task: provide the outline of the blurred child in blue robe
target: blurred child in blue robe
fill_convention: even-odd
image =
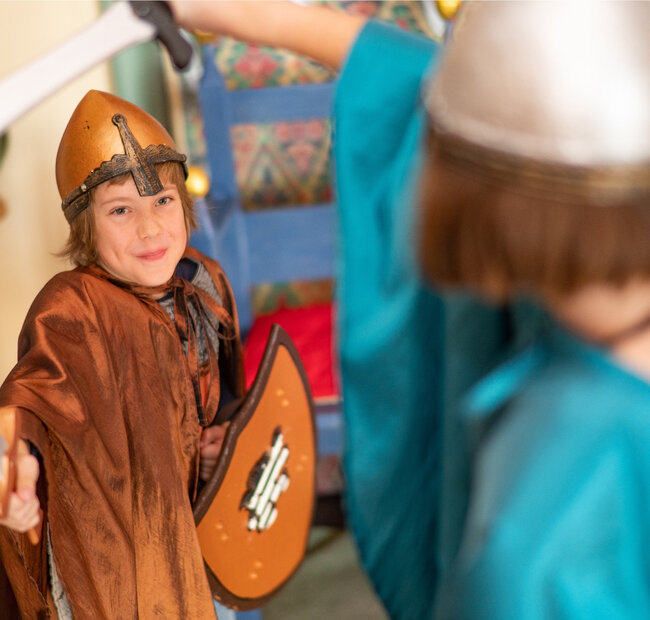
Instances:
[[[466,3],[446,54],[433,42],[386,25],[316,7],[274,3],[179,3],[172,6],[181,24],[291,49],[342,69],[333,110],[335,164],[341,239],[338,324],[347,438],[345,461],[348,517],[365,567],[392,618],[641,618],[649,616],[650,564],[644,553],[650,539],[650,461],[642,454],[650,433],[648,410],[650,283],[648,167],[650,156],[648,106],[648,6],[636,3],[547,3]]]

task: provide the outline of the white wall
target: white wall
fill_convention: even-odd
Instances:
[[[67,225],[62,213],[54,173],[54,165],[59,139],[75,106],[89,89],[110,90],[108,65],[104,64],[89,71],[40,104],[14,123],[9,129],[9,149],[0,165],[0,195],[9,210],[0,221],[0,383],[15,363],[17,338],[25,315],[35,295],[52,275],[68,267],[65,261],[53,257],[52,253],[61,249],[67,237]],[[92,0],[28,1],[0,1],[0,79],[54,46],[93,21],[99,13],[99,5]]]

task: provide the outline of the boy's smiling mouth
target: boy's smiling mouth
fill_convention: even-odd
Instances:
[[[158,260],[164,257],[167,251],[168,250],[165,248],[135,255],[140,259],[147,261],[153,261]]]

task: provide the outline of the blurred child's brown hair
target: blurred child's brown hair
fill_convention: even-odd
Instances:
[[[650,198],[637,199],[612,206],[593,205],[588,200],[571,202],[540,197],[463,168],[451,160],[440,147],[431,131],[427,145],[428,164],[422,177],[421,194],[419,257],[425,278],[440,286],[470,289],[496,301],[504,301],[516,293],[553,296],[570,294],[589,284],[623,285],[635,277],[650,277]]]

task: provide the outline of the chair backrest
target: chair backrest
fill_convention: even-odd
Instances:
[[[192,237],[192,245],[220,261],[232,284],[239,311],[242,332],[246,333],[252,322],[250,294],[251,286],[261,283],[327,279],[332,277],[334,268],[334,204],[318,204],[264,209],[259,211],[244,212],[237,184],[230,129],[235,125],[244,124],[303,121],[329,118],[333,87],[332,83],[259,88],[229,91],[214,61],[215,51],[212,46],[204,46],[204,72],[199,89],[201,110],[203,119],[211,186],[204,208],[199,208],[200,232]]]

